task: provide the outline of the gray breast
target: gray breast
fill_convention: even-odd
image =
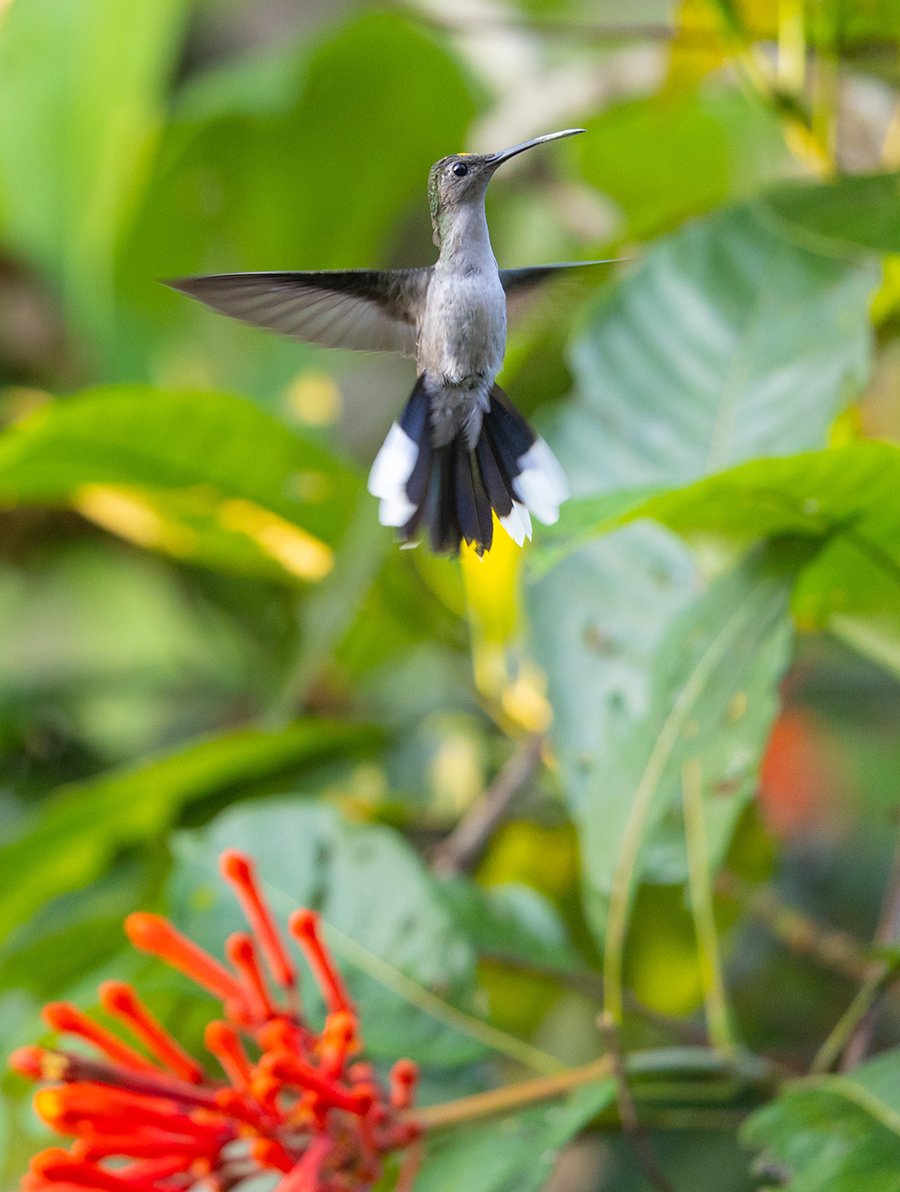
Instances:
[[[417,351],[418,368],[453,385],[463,385],[467,382],[480,389],[485,386],[489,389],[502,364],[506,337],[506,299],[499,277],[495,270],[491,273],[475,272],[470,274],[436,271],[429,288]]]

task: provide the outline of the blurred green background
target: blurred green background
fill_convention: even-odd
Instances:
[[[156,1009],[199,1037],[203,999],[126,951],[119,920],[134,907],[162,907],[215,949],[229,915],[210,865],[220,846],[251,848],[281,910],[307,901],[337,928],[376,1059],[408,1054],[424,1063],[429,1101],[597,1055],[602,979],[634,1062],[637,1109],[673,1187],[733,1192],[785,1180],[798,1189],[897,1191],[900,1006],[889,982],[898,958],[897,798],[900,748],[900,12],[895,0],[637,0],[496,0],[375,5],[264,0],[0,0],[0,1037],[6,1050],[40,1036],[40,1003],[70,997],[89,1007],[103,976],[138,977]],[[424,265],[434,258],[424,187],[430,162],[454,150],[490,150],[575,124],[588,134],[520,157],[491,187],[487,215],[501,266],[620,256],[589,292],[555,294],[514,328],[501,382],[559,451],[576,492],[560,523],[522,554],[501,542],[483,564],[396,550],[363,483],[373,455],[414,381],[410,362],[318,350],[222,320],[157,283],[191,272]],[[649,1187],[608,1088],[556,1125],[547,1113],[441,1140],[421,1173],[422,1190],[540,1188],[556,1148],[588,1122],[554,1178],[566,1190]],[[784,1074],[853,1063],[870,1051],[894,1065],[858,1081],[887,1111],[873,1118],[823,1084],[773,1100],[773,1080],[745,1058],[758,1054]],[[7,1077],[0,1136],[6,1187],[43,1139],[20,1080]],[[448,833],[473,817],[508,762],[521,771],[499,823],[465,856]],[[861,986],[878,1015],[842,1018]],[[821,1167],[821,1136],[841,1143]]]

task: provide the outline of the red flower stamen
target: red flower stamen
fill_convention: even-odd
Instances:
[[[403,1059],[396,1062],[393,1066],[390,1073],[390,1097],[392,1106],[397,1109],[404,1110],[409,1108],[412,1103],[419,1076],[418,1066],[410,1060]]]
[[[308,1032],[294,1022],[282,1017],[272,1019],[262,1027],[257,1034],[257,1040],[261,1048],[266,1051],[280,1051],[297,1052],[303,1054],[308,1050],[307,1044]]]
[[[222,860],[257,939],[244,932],[230,936],[226,951],[233,973],[157,915],[132,914],[125,926],[135,946],[156,955],[220,998],[226,1017],[207,1024],[205,1045],[218,1060],[226,1080],[214,1081],[144,1005],[130,985],[107,981],[100,989],[101,1004],[149,1051],[152,1061],[66,1003],[51,1004],[44,1013],[48,1024],[89,1042],[99,1057],[36,1047],[19,1048],[9,1060],[16,1071],[34,1080],[54,1082],[35,1094],[35,1108],[46,1124],[72,1139],[69,1149],[51,1148],[35,1158],[20,1192],[178,1192],[207,1181],[212,1189],[228,1189],[258,1173],[279,1173],[277,1192],[365,1192],[381,1177],[383,1156],[419,1137],[419,1127],[406,1116],[417,1080],[415,1064],[397,1062],[386,1091],[371,1064],[348,1061],[362,1047],[358,1019],[346,988],[321,937],[317,915],[299,911],[291,923],[321,990],[328,1014],[319,1032],[297,1014],[294,969],[287,960],[248,859],[232,852]],[[261,951],[283,992],[282,1004],[272,996],[257,954]]]
[[[155,1129],[177,1134],[188,1134],[196,1138],[209,1138],[221,1134],[221,1129],[191,1118],[171,1102],[156,1096],[151,1097],[128,1090],[84,1082],[76,1082],[42,1089],[35,1094],[35,1107],[39,1115],[49,1124],[61,1132],[75,1133],[86,1124],[96,1133],[108,1132],[121,1133],[124,1125],[132,1125],[136,1129]]]
[[[316,1094],[326,1106],[344,1110],[349,1113],[361,1116],[367,1112],[373,1102],[370,1091],[357,1088],[350,1090],[342,1087],[333,1079],[322,1075],[319,1070],[296,1056],[286,1053],[269,1053],[262,1058],[260,1066],[266,1073],[300,1089]]]
[[[232,887],[262,951],[271,974],[276,983],[286,990],[293,990],[296,984],[296,974],[295,969],[285,949],[269,909],[262,895],[250,858],[236,850],[226,850],[220,857],[220,870]]]
[[[241,978],[243,998],[253,1021],[262,1022],[273,1016],[274,1011],[251,937],[244,933],[234,933],[226,939],[226,956]]]
[[[222,999],[232,999],[243,1004],[242,992],[239,982],[225,967],[159,915],[138,912],[128,915],[125,921],[125,931],[132,944],[140,950],[157,956],[207,990]]]
[[[347,1058],[358,1046],[356,1035],[357,1023],[353,1015],[345,1011],[338,1011],[328,1015],[322,1034],[319,1051],[319,1061],[322,1071],[334,1076],[341,1076]]]
[[[40,1047],[30,1045],[16,1049],[9,1057],[8,1064],[11,1069],[33,1080],[44,1079],[62,1079],[62,1073],[47,1072],[47,1060],[53,1054]]]
[[[76,1159],[67,1152],[59,1148],[50,1148],[41,1152],[32,1159],[30,1169],[32,1176],[45,1181],[69,1183],[81,1188],[90,1188],[105,1192],[160,1192],[154,1184],[146,1180],[124,1177],[87,1161]]]
[[[349,1080],[354,1084],[363,1083],[372,1083],[375,1079],[375,1070],[372,1064],[362,1061],[358,1061],[348,1067],[346,1075]]]
[[[237,1089],[242,1090],[249,1085],[252,1075],[250,1064],[236,1031],[228,1023],[221,1021],[213,1021],[206,1026],[204,1039],[207,1049],[216,1057],[230,1081]]]
[[[112,1061],[124,1067],[138,1071],[158,1072],[151,1062],[102,1027],[95,1023],[75,1007],[66,1002],[48,1003],[43,1009],[42,1016],[47,1024],[57,1031],[79,1037],[91,1043]]]
[[[296,938],[319,985],[329,1013],[342,1010],[355,1014],[355,1008],[347,990],[320,937],[320,918],[314,911],[303,909],[294,912],[289,919],[289,929]]]
[[[124,1089],[147,1096],[177,1102],[185,1106],[208,1109],[216,1109],[216,1094],[208,1089],[188,1083],[162,1073],[144,1073],[116,1067],[66,1052],[33,1049],[42,1053],[39,1079],[57,1081],[92,1083],[100,1088]]]
[[[222,1088],[215,1093],[217,1112],[236,1121],[250,1126],[258,1131],[266,1131],[271,1125],[273,1116],[266,1105],[256,1103],[256,1099],[233,1088]]]
[[[122,982],[108,981],[101,984],[99,991],[101,1007],[128,1026],[162,1064],[184,1080],[193,1083],[202,1083],[204,1076],[203,1069],[174,1039],[150,1013],[143,1005],[132,987]]]
[[[250,1155],[262,1168],[278,1170],[285,1173],[290,1171],[295,1164],[295,1160],[279,1142],[269,1139],[257,1139],[250,1144]]]
[[[163,1152],[169,1158],[190,1159],[205,1158],[214,1159],[227,1139],[201,1140],[152,1131],[142,1131],[138,1136],[132,1133],[116,1135],[105,1134],[94,1139],[88,1138],[77,1141],[73,1148],[73,1155],[86,1160],[95,1161],[105,1158],[127,1156],[131,1158],[151,1158]]]

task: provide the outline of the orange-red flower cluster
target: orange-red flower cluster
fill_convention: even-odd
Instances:
[[[53,1129],[74,1139],[67,1149],[53,1146],[33,1158],[22,1192],[184,1192],[198,1181],[223,1192],[264,1171],[275,1175],[277,1192],[361,1192],[378,1180],[386,1153],[411,1147],[421,1133],[410,1112],[417,1078],[416,1065],[404,1059],[395,1063],[385,1090],[371,1065],[358,1059],[361,1043],[357,1011],[322,938],[316,913],[296,910],[288,924],[321,990],[327,1012],[318,1034],[301,1014],[295,966],[262,894],[249,857],[231,850],[221,856],[221,871],[235,892],[251,930],[229,936],[224,965],[157,915],[129,915],[124,927],[132,943],[190,977],[222,1002],[222,1017],[207,1024],[205,1043],[225,1077],[212,1077],[201,1062],[185,1051],[124,982],[105,982],[99,992],[103,1010],[126,1029],[140,1049],[64,1002],[46,1005],[43,1016],[50,1027],[90,1044],[93,1055],[27,1046],[11,1056],[11,1067],[33,1079],[54,1082],[34,1095],[37,1112]],[[405,1179],[411,1176],[416,1147],[407,1152]]]

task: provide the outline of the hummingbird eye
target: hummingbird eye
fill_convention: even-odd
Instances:
[[[468,167],[462,162],[456,162],[452,167],[452,172],[455,176],[460,177],[466,176],[468,173]]]

